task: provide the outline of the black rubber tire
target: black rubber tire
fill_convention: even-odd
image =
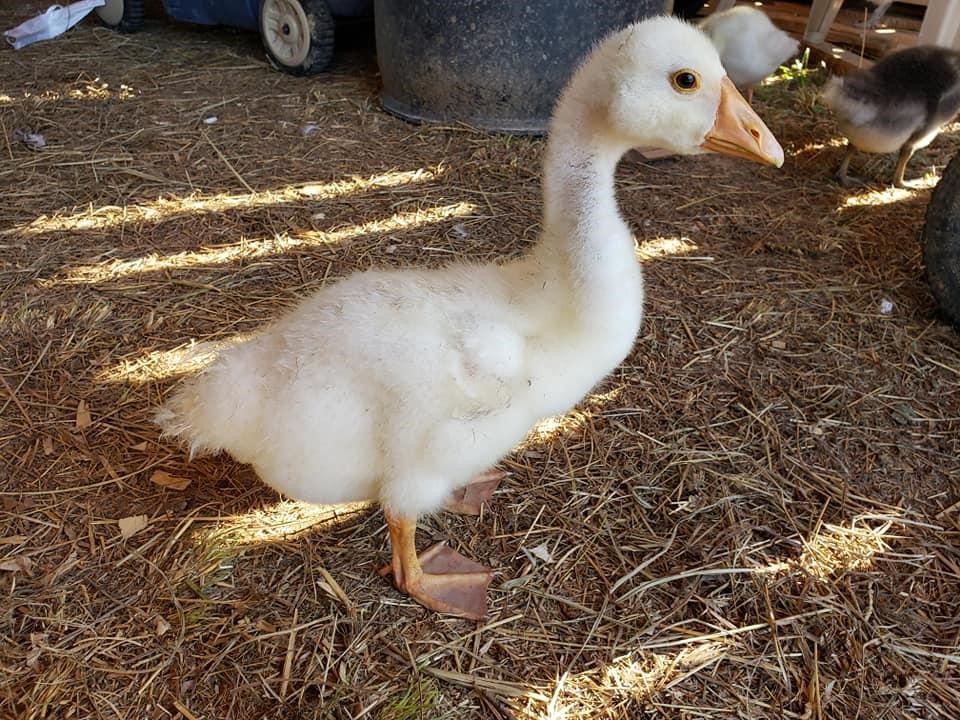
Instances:
[[[703,7],[706,3],[706,0],[674,0],[673,14],[684,19],[689,19],[694,17]]]
[[[927,208],[925,223],[922,233],[922,242],[926,277],[932,291],[943,313],[956,327],[960,329],[960,154],[949,163],[932,195]]]
[[[95,9],[101,22],[105,26],[115,31],[123,33],[131,33],[139,31],[143,26],[145,14],[145,0],[107,0],[106,4]]]
[[[326,69],[332,60],[334,48],[335,25],[326,0],[263,0],[260,5],[259,16],[259,27],[265,50],[272,63],[280,70],[295,75],[309,75],[319,73]],[[282,22],[282,29],[278,26],[278,16],[295,5],[303,12],[284,13],[293,24]],[[297,26],[305,19],[306,27]]]

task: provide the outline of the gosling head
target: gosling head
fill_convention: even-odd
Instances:
[[[601,43],[579,69],[567,92],[592,106],[595,128],[626,149],[639,146],[653,146],[681,154],[693,154],[710,151],[782,166],[783,150],[772,134],[727,77],[715,48],[707,36],[693,26],[671,17],[658,17],[632,25],[614,34]]]

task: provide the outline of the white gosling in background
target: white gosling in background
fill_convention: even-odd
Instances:
[[[763,10],[748,6],[737,6],[725,11],[712,13],[700,23],[701,29],[708,34],[715,45],[729,77],[739,89],[747,94],[748,101],[752,101],[753,88],[798,52],[799,42],[774,24]]]
[[[539,419],[568,411],[630,352],[640,325],[644,291],[632,233],[617,210],[613,175],[620,156],[635,146],[654,146],[685,154],[715,151],[781,166],[782,148],[727,78],[712,43],[696,28],[671,18],[655,18],[627,27],[596,47],[563,91],[551,122],[545,157],[542,236],[528,256],[502,264],[455,263],[442,269],[410,269],[358,272],[320,290],[246,341],[224,351],[205,372],[184,382],[155,416],[167,435],[177,436],[194,451],[227,451],[241,462],[250,463],[265,482],[290,497],[314,503],[378,500],[385,512],[392,549],[391,570],[396,587],[429,608],[470,618],[484,617],[491,571],[440,544],[418,556],[414,543],[417,517],[445,507],[476,510],[496,480],[482,474],[520,442]],[[472,494],[471,480],[480,476],[485,493]]]
[[[848,139],[848,149],[837,172],[838,179],[845,187],[861,182],[848,176],[849,164],[856,150],[871,153],[900,152],[892,180],[894,186],[902,187],[905,169],[914,151],[930,144],[943,127],[960,112],[960,52],[937,46],[916,46],[888,54],[871,68],[828,80],[822,95],[823,103],[834,112],[840,130]]]

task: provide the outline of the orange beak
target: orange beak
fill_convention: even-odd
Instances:
[[[781,168],[784,158],[783,149],[770,131],[729,79],[726,75],[721,81],[721,98],[714,124],[700,147],[706,150],[740,158],[771,164]]]

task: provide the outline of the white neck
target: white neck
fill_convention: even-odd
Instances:
[[[589,263],[590,257],[581,257],[581,252],[596,244],[606,245],[608,238],[599,236],[613,230],[619,235],[630,236],[630,230],[620,217],[614,189],[614,174],[622,152],[620,148],[612,147],[578,128],[558,127],[553,130],[549,142],[544,163],[544,239],[554,245],[553,249],[569,254],[569,261],[579,264]],[[559,240],[561,247],[555,247]]]
[[[639,275],[632,234],[620,215],[615,194],[614,175],[618,161],[629,146],[605,136],[590,119],[597,113],[572,93],[567,93],[557,108],[550,131],[544,164],[544,208],[542,241],[536,252],[541,262],[552,267],[565,282],[570,304],[581,317],[590,318],[609,313],[609,305],[635,300],[620,293],[632,290],[619,285],[636,286]]]

